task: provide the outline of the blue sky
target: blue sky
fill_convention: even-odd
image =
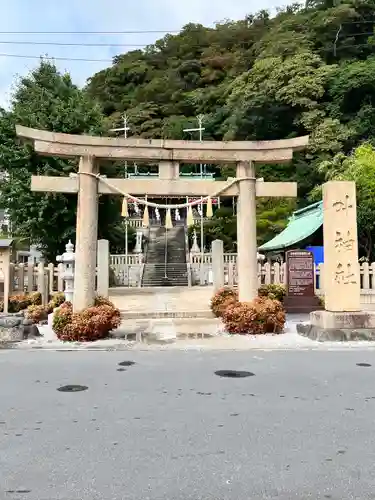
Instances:
[[[17,0],[9,1],[3,0],[8,6],[2,8],[0,19],[0,32],[43,31],[105,31],[158,30],[175,31],[191,21],[208,25],[227,19],[239,19],[262,8],[272,9],[290,2],[283,0],[188,0],[183,2],[179,0]],[[110,61],[96,62],[55,61],[60,70],[70,72],[75,83],[82,86],[88,77],[109,65],[112,56],[130,49],[126,47],[73,47],[45,45],[23,45],[3,42],[49,42],[135,44],[146,45],[163,36],[163,34],[140,34],[97,35],[79,34],[70,35],[54,34],[10,34],[0,33],[0,54],[6,54],[76,58],[101,59]],[[26,74],[38,64],[38,60],[0,56],[0,105],[7,106],[13,86],[18,76]]]

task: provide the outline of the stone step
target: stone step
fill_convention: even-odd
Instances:
[[[187,281],[175,280],[164,280],[166,281],[160,280],[155,281],[149,280],[145,280],[142,286],[149,288],[160,288],[173,286],[178,287],[188,287],[188,283]]]
[[[121,318],[125,320],[138,319],[145,319],[168,318],[188,318],[192,319],[197,318],[202,318],[213,319],[214,317],[212,311],[208,309],[198,310],[193,311],[175,310],[166,310],[168,311],[162,310],[142,311],[134,311],[120,310]]]
[[[166,277],[164,274],[160,275],[143,275],[143,282],[144,286],[147,281],[156,282],[158,281],[161,282],[161,287],[165,281],[171,281],[175,282],[180,280],[184,282],[187,282],[187,275],[183,276],[184,275],[169,275],[169,273]]]
[[[187,274],[183,275],[184,274],[179,274],[167,273],[167,275],[164,274],[166,273],[144,273],[143,276],[143,280],[146,281],[147,279],[156,280],[161,280],[175,278],[181,278],[185,279],[187,278]]]
[[[148,271],[149,272],[144,272],[143,277],[144,279],[151,278],[156,278],[158,279],[172,277],[176,277],[174,278],[181,277],[186,278],[187,276],[187,272],[179,272],[181,273],[175,272],[168,272],[166,273],[163,271],[152,272]]]
[[[119,328],[112,332],[113,337],[118,338],[123,338],[130,340],[142,341],[148,343],[156,343],[171,342],[186,338],[204,338],[216,336],[221,332],[221,324],[219,319],[210,317],[212,318],[163,318],[123,319]]]
[[[187,274],[186,266],[185,265],[183,269],[169,268],[168,267],[166,272],[164,268],[145,268],[144,271],[144,276],[146,273],[153,274],[159,274],[164,276],[165,274],[170,275],[176,275]]]
[[[163,273],[159,272],[161,273],[144,273],[143,276],[143,280],[151,279],[158,280],[162,279],[181,278],[185,280],[186,280],[187,276],[187,273],[166,273],[166,275],[163,271]]]

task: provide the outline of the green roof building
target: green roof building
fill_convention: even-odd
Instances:
[[[321,201],[296,211],[295,211],[289,219],[287,227],[278,235],[258,248],[258,252],[269,253],[281,253],[294,248],[304,248],[310,245],[322,245],[323,239],[322,231],[323,221],[323,202]]]

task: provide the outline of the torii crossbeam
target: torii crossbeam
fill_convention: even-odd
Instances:
[[[98,194],[110,194],[129,193],[135,196],[195,196],[214,196],[221,190],[220,196],[238,196],[237,228],[238,248],[238,284],[240,301],[251,301],[257,293],[256,197],[295,197],[297,193],[297,184],[293,182],[256,182],[255,163],[281,163],[291,161],[294,152],[304,149],[308,144],[308,136],[276,141],[232,141],[228,142],[202,141],[149,140],[135,138],[127,139],[73,135],[56,133],[16,126],[17,136],[33,141],[35,152],[46,156],[80,157],[78,177],[68,177],[32,176],[31,189],[35,191],[71,193],[78,193],[75,282],[73,306],[76,312],[92,305],[95,293],[96,248],[98,224]],[[104,183],[99,176],[91,175],[100,173],[97,159],[119,159],[151,161],[159,163],[159,179],[106,179]],[[229,186],[227,181],[201,180],[187,180],[179,177],[179,162],[200,163],[236,163],[239,182]]]

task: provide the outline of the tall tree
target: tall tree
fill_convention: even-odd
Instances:
[[[68,74],[60,74],[54,65],[48,62],[41,61],[40,65],[29,75],[18,82],[14,92],[10,110],[0,109],[0,170],[7,174],[1,185],[0,206],[8,210],[16,236],[26,237],[34,244],[38,245],[47,259],[52,260],[64,250],[64,246],[69,239],[75,242],[75,227],[77,196],[57,193],[35,193],[30,190],[31,175],[49,175],[66,176],[77,171],[77,162],[53,157],[43,158],[34,153],[29,145],[20,143],[15,136],[15,125],[20,124],[25,126],[58,132],[77,134],[100,134],[103,130],[103,118],[100,108],[81,90],[73,84]],[[120,217],[120,199],[104,197],[100,199],[99,218],[99,237],[108,238],[113,246],[120,245],[123,241]]]

